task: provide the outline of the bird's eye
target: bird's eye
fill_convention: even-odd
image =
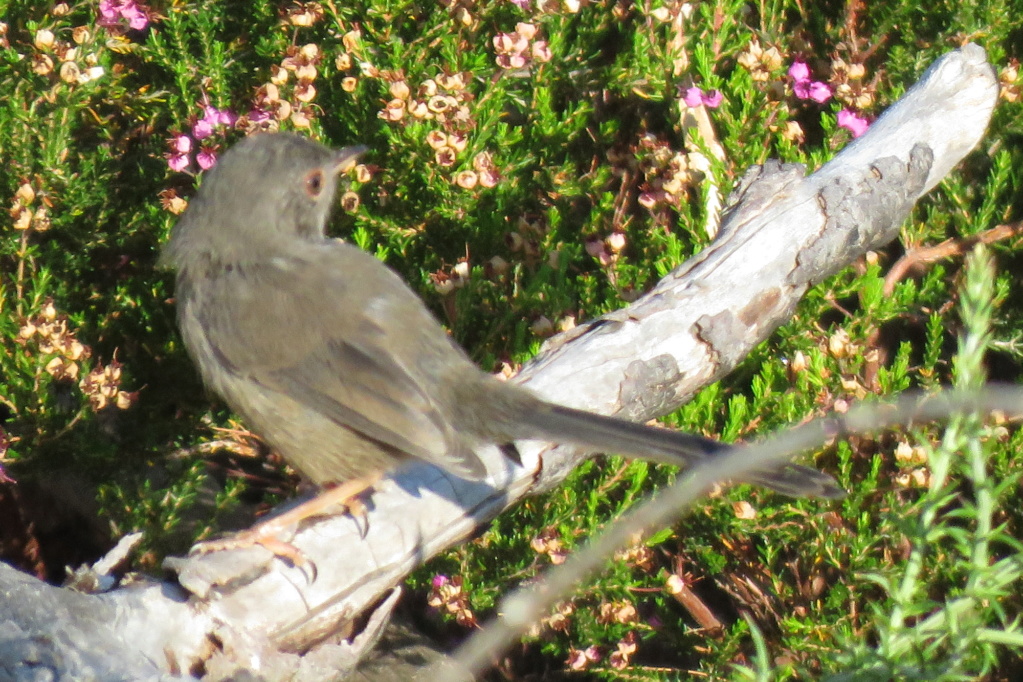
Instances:
[[[305,181],[305,191],[309,197],[315,199],[319,197],[323,190],[325,184],[324,179],[324,174],[322,170],[314,170],[307,175]]]

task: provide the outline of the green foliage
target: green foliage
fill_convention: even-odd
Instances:
[[[110,537],[137,529],[146,533],[145,567],[220,528],[237,527],[268,492],[289,494],[294,483],[255,450],[228,412],[203,392],[176,333],[170,277],[155,267],[159,248],[200,177],[200,154],[216,155],[246,133],[263,128],[295,129],[335,146],[359,142],[371,149],[338,210],[332,229],[400,271],[485,369],[516,368],[553,332],[626,304],[710,241],[719,201],[747,168],[772,157],[817,168],[852,139],[835,118],[843,107],[876,117],[939,55],[970,38],[982,43],[999,69],[1019,59],[1018,2],[865,3],[718,0],[703,3],[441,2],[397,0],[309,3],[196,1],[155,4],[145,30],[131,29],[123,17],[101,26],[96,3],[10,3],[0,37],[0,190],[9,209],[0,227],[0,464],[21,483],[71,476],[109,522]],[[1009,675],[1021,644],[1013,615],[1018,609],[1019,431],[982,416],[967,416],[947,425],[854,436],[803,457],[838,476],[851,494],[838,503],[786,499],[746,485],[710,499],[684,519],[608,561],[608,568],[527,638],[511,666],[524,676],[575,667],[605,679],[770,678],[968,679]],[[1023,158],[1020,106],[1008,88],[982,148],[919,204],[897,241],[808,291],[793,318],[726,379],[703,390],[665,423],[729,441],[742,440],[911,388],[976,387],[986,379],[1017,381],[1023,314],[1012,228],[991,240],[991,228],[1019,220]],[[408,581],[431,614],[445,614],[433,575],[458,577],[458,598],[445,627],[459,637],[512,586],[530,580],[675,472],[609,457],[582,465],[561,489],[502,515],[480,538],[439,558]],[[814,79],[849,89],[823,105],[795,96],[787,70],[796,59],[807,63]],[[712,132],[690,128],[682,96],[692,86],[723,93],[721,106],[706,109]],[[209,107],[238,116],[201,137],[194,129]],[[964,270],[962,255],[973,237],[994,242]],[[202,444],[219,438],[226,447],[211,459]],[[697,604],[708,606],[719,626],[700,619]],[[920,251],[949,241],[946,252]]]

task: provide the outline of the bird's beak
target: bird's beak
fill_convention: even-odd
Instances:
[[[341,149],[336,154],[334,164],[334,173],[339,174],[344,173],[354,167],[359,157],[368,150],[368,147],[361,145],[356,145]]]

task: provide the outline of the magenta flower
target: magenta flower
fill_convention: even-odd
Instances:
[[[101,0],[99,7],[99,24],[105,26],[116,25],[119,21],[120,15],[116,8],[113,0]]]
[[[830,87],[823,82],[806,80],[794,82],[793,88],[794,92],[799,99],[811,99],[816,102],[821,104],[828,101],[832,95]]]
[[[824,82],[811,80],[809,68],[805,62],[797,61],[791,65],[788,74],[793,80],[793,90],[798,99],[811,99],[820,104],[828,101],[832,96],[832,89]]]
[[[788,74],[795,82],[808,81],[810,80],[810,74],[808,66],[805,62],[799,61],[794,61],[788,72]]]
[[[129,27],[135,30],[142,30],[146,28],[149,22],[149,15],[146,7],[133,0],[102,0],[99,4],[99,25],[109,27],[118,26],[122,19],[128,22]]]
[[[197,120],[192,129],[192,134],[195,139],[200,140],[207,138],[218,128],[222,126],[232,126],[236,120],[236,116],[228,110],[220,110],[207,103],[204,107],[204,114],[202,118]]]
[[[135,30],[141,30],[145,29],[149,21],[148,15],[137,6],[132,3],[130,4],[134,5],[132,9],[121,13],[128,21],[131,28]]]
[[[171,150],[176,153],[183,154],[188,154],[192,148],[192,140],[186,135],[176,135],[171,141]]]
[[[192,149],[192,139],[186,135],[177,135],[168,140],[169,153],[165,155],[169,167],[176,172],[180,172],[186,169],[190,162],[190,153]]]
[[[723,101],[723,94],[717,90],[713,90],[709,91],[701,92],[701,102],[705,107],[713,109],[719,107]]]
[[[204,106],[204,120],[208,120],[213,127],[224,126],[233,126],[237,118],[233,113],[228,110],[220,110],[210,105]]]
[[[246,115],[249,121],[254,124],[260,124],[265,123],[271,119],[272,117],[270,112],[264,109],[254,108]]]
[[[202,170],[208,170],[216,164],[216,154],[214,150],[204,147],[197,153],[196,158],[197,163]]]
[[[702,105],[712,109],[719,107],[723,100],[723,96],[720,91],[714,90],[705,92],[701,89],[694,86],[686,90],[683,99],[687,106],[694,108]]]
[[[176,172],[180,172],[188,168],[190,157],[195,141],[205,140],[214,134],[220,127],[232,127],[238,118],[231,112],[227,110],[221,110],[211,105],[205,92],[202,97],[202,117],[194,121],[191,130],[191,136],[183,134],[176,135],[169,142],[171,153],[166,156],[170,168]],[[217,157],[215,149],[216,145],[207,143],[200,147],[196,154],[196,162],[201,170],[208,170],[215,165]],[[250,117],[255,120],[256,116]]]
[[[713,90],[705,93],[702,100],[704,105],[705,106],[712,109],[720,106],[723,101],[723,94],[717,90]]]
[[[710,109],[716,109],[724,100],[724,95],[722,95],[720,90],[709,90],[706,92],[695,86],[685,91],[682,100],[686,106],[696,107],[702,104]]]
[[[188,168],[190,161],[187,153],[173,153],[166,156],[170,169],[176,172],[181,172]]]
[[[213,132],[213,127],[207,119],[204,118],[197,120],[192,129],[192,136],[197,140],[202,140],[210,136]]]
[[[854,138],[861,136],[869,127],[869,123],[866,118],[855,113],[847,109],[843,109],[837,115],[837,120],[838,126],[849,130]]]

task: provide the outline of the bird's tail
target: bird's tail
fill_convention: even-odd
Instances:
[[[530,416],[528,421],[535,432],[533,438],[545,438],[554,442],[572,444],[598,452],[615,453],[678,466],[690,466],[724,452],[733,446],[697,435],[659,428],[543,402]],[[831,476],[814,469],[794,464],[788,464],[750,474],[746,480],[792,496],[809,496],[835,499],[844,497],[846,493]]]

